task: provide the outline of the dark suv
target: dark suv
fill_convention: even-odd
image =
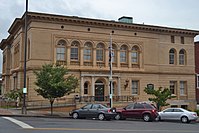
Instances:
[[[133,103],[128,105],[124,108],[120,109],[116,109],[117,115],[115,117],[116,120],[130,118],[135,118],[142,119],[147,122],[149,121],[153,121],[154,120],[158,117],[158,113],[155,107],[152,105],[148,103]]]

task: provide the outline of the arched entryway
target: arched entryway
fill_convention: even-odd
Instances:
[[[104,84],[101,80],[97,80],[95,83],[95,101],[104,101]]]

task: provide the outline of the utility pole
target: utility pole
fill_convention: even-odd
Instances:
[[[113,85],[112,81],[113,83],[112,74],[112,53],[113,55],[112,48],[112,33],[110,33],[110,39],[109,54],[109,62],[110,72],[109,81],[110,95],[109,94],[110,100],[110,108],[114,107],[113,106],[113,97],[112,99],[113,95]]]
[[[27,58],[26,60],[27,56],[26,58],[27,54],[27,21],[28,17],[27,19],[28,13],[28,0],[26,0],[26,7],[25,14],[25,18],[24,22],[25,20],[24,26],[25,24],[25,28],[24,31],[25,29],[24,44],[24,79],[23,94],[23,103],[22,110],[22,114],[27,114],[26,105],[26,95],[27,91],[26,84],[26,64]]]

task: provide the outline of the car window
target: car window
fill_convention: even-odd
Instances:
[[[100,110],[101,109],[104,109],[108,107],[101,105],[99,105]]]
[[[93,104],[92,109],[99,109],[101,107],[97,104]]]
[[[134,105],[135,104],[129,104],[131,105],[127,105],[125,108],[128,110],[129,109],[133,109]]]
[[[154,109],[154,107],[153,106],[148,104],[144,104],[145,108],[150,109]]]
[[[173,112],[184,112],[180,109],[174,109]]]
[[[134,109],[144,109],[144,106],[141,104],[139,103],[134,105]]]
[[[167,110],[163,111],[164,112],[173,112],[173,109],[165,109]]]
[[[90,109],[92,105],[93,104],[90,104],[86,105],[83,107],[81,108],[84,109]]]

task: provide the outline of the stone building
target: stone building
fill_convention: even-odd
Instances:
[[[196,67],[195,66],[196,76],[196,98],[198,105],[199,103],[199,41],[197,42],[195,42],[195,65]]]
[[[136,24],[132,22],[131,17],[123,17],[116,21],[111,21],[78,17],[74,16],[66,16],[29,12],[28,15],[27,65],[27,88],[28,92],[27,96],[29,100],[34,100],[41,99],[34,90],[36,86],[34,85],[35,77],[32,71],[39,68],[46,63],[54,63],[66,66],[70,71],[70,73],[76,75],[79,79],[79,86],[75,92],[81,97],[94,97],[96,101],[104,101],[109,95],[109,75],[110,71],[109,64],[109,52],[110,40],[112,40],[113,56],[112,60],[113,84],[113,97],[122,98],[134,98],[138,101],[147,101],[149,97],[143,90],[148,85],[152,85],[156,88],[163,87],[169,88],[176,97],[169,101],[170,105],[192,109],[196,108],[195,87],[195,72],[194,37],[199,34],[199,31],[140,24]],[[8,31],[10,36],[0,42],[0,47],[3,51],[3,71],[2,75],[3,81],[3,94],[13,89],[23,88],[24,46],[24,22],[25,14],[20,18],[16,18]]]

